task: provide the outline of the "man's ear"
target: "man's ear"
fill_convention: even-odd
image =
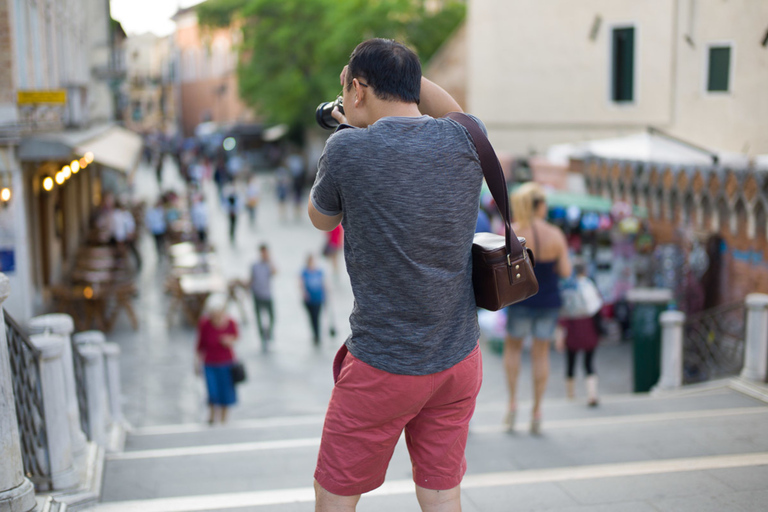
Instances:
[[[355,106],[359,106],[360,102],[364,101],[366,92],[366,88],[361,85],[357,78],[353,78],[352,84],[354,88],[356,93],[355,102]]]

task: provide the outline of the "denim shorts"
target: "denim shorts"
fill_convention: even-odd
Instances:
[[[531,308],[523,306],[516,306],[514,305],[507,308],[506,312],[507,314],[506,329],[508,335],[513,338],[526,338],[531,335],[534,339],[543,340],[553,340],[559,317],[559,308]]]

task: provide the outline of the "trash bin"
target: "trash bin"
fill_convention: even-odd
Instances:
[[[672,290],[657,288],[637,288],[630,290],[627,294],[627,300],[631,305],[631,320],[630,329],[633,342],[633,358],[634,392],[648,392],[658,381],[660,375],[661,355],[661,329],[659,317],[662,312],[668,309],[669,305],[673,298]]]

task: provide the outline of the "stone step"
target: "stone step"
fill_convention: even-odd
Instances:
[[[474,474],[468,474],[462,483],[463,509],[468,512],[523,511],[543,510],[576,512],[621,510],[637,512],[695,510],[721,510],[750,511],[762,510],[766,493],[764,482],[768,480],[768,452],[758,453],[581,466]],[[151,512],[232,511],[311,512],[314,508],[314,493],[310,486],[260,491],[230,492],[105,503],[95,508],[99,512]],[[419,510],[413,491],[412,480],[388,480],[382,487],[363,497],[358,507],[359,512],[371,512]]]
[[[542,436],[530,436],[524,429],[512,435],[502,431],[497,423],[473,423],[467,448],[468,476],[586,466],[657,463],[678,459],[736,456],[768,452],[768,437],[764,433],[768,410],[764,403],[747,399],[750,405],[741,404],[738,395],[731,395],[732,407],[692,409],[673,399],[637,400],[640,412],[636,414],[605,414],[612,406],[609,399],[599,415],[588,418],[547,419]],[[143,501],[190,496],[224,495],[256,492],[267,493],[277,489],[305,488],[311,482],[319,441],[319,424],[315,437],[289,437],[285,429],[273,425],[263,431],[270,434],[259,440],[182,446],[173,448],[151,448],[128,451],[108,456],[102,499],[106,502]],[[388,471],[388,481],[410,481],[411,469],[407,451],[401,439]],[[250,434],[260,431],[252,425],[248,429],[226,428],[215,434],[238,432]],[[718,404],[722,398],[712,394],[709,404]],[[563,411],[571,411],[576,406],[563,403]],[[700,397],[687,397],[697,403]],[[616,401],[614,405],[624,405],[625,401]],[[676,410],[669,410],[676,403]]]
[[[655,397],[648,395],[620,395],[603,397],[599,408],[588,408],[581,403],[558,399],[546,401],[545,416],[547,428],[562,428],[604,422],[615,424],[637,421],[662,421],[665,413],[677,413],[689,411],[693,414],[707,416],[705,411],[759,406],[760,402],[732,390],[720,388],[702,391],[694,395]],[[224,426],[219,425],[212,427],[203,423],[146,427],[133,430],[127,440],[125,447],[126,452],[187,447],[269,441],[296,438],[320,437],[324,415],[313,414],[234,421]],[[472,432],[485,432],[502,431],[501,421],[505,405],[497,402],[478,404],[471,426]],[[518,423],[523,427],[530,419],[530,403],[521,403]]]

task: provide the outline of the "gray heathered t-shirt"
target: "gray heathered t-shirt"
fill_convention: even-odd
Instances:
[[[268,262],[258,261],[251,266],[251,290],[255,298],[262,300],[271,300],[272,298],[271,284],[272,272],[272,267]]]
[[[311,196],[312,203],[319,212],[328,215],[343,214],[345,257],[355,299],[350,321],[352,333],[345,343],[353,356],[374,367],[395,374],[424,375],[446,370],[462,360],[475,348],[479,335],[471,272],[471,248],[477,219],[480,190],[483,176],[476,150],[466,129],[451,119],[424,117],[385,117],[365,129],[343,129],[332,135],[327,141]]]

